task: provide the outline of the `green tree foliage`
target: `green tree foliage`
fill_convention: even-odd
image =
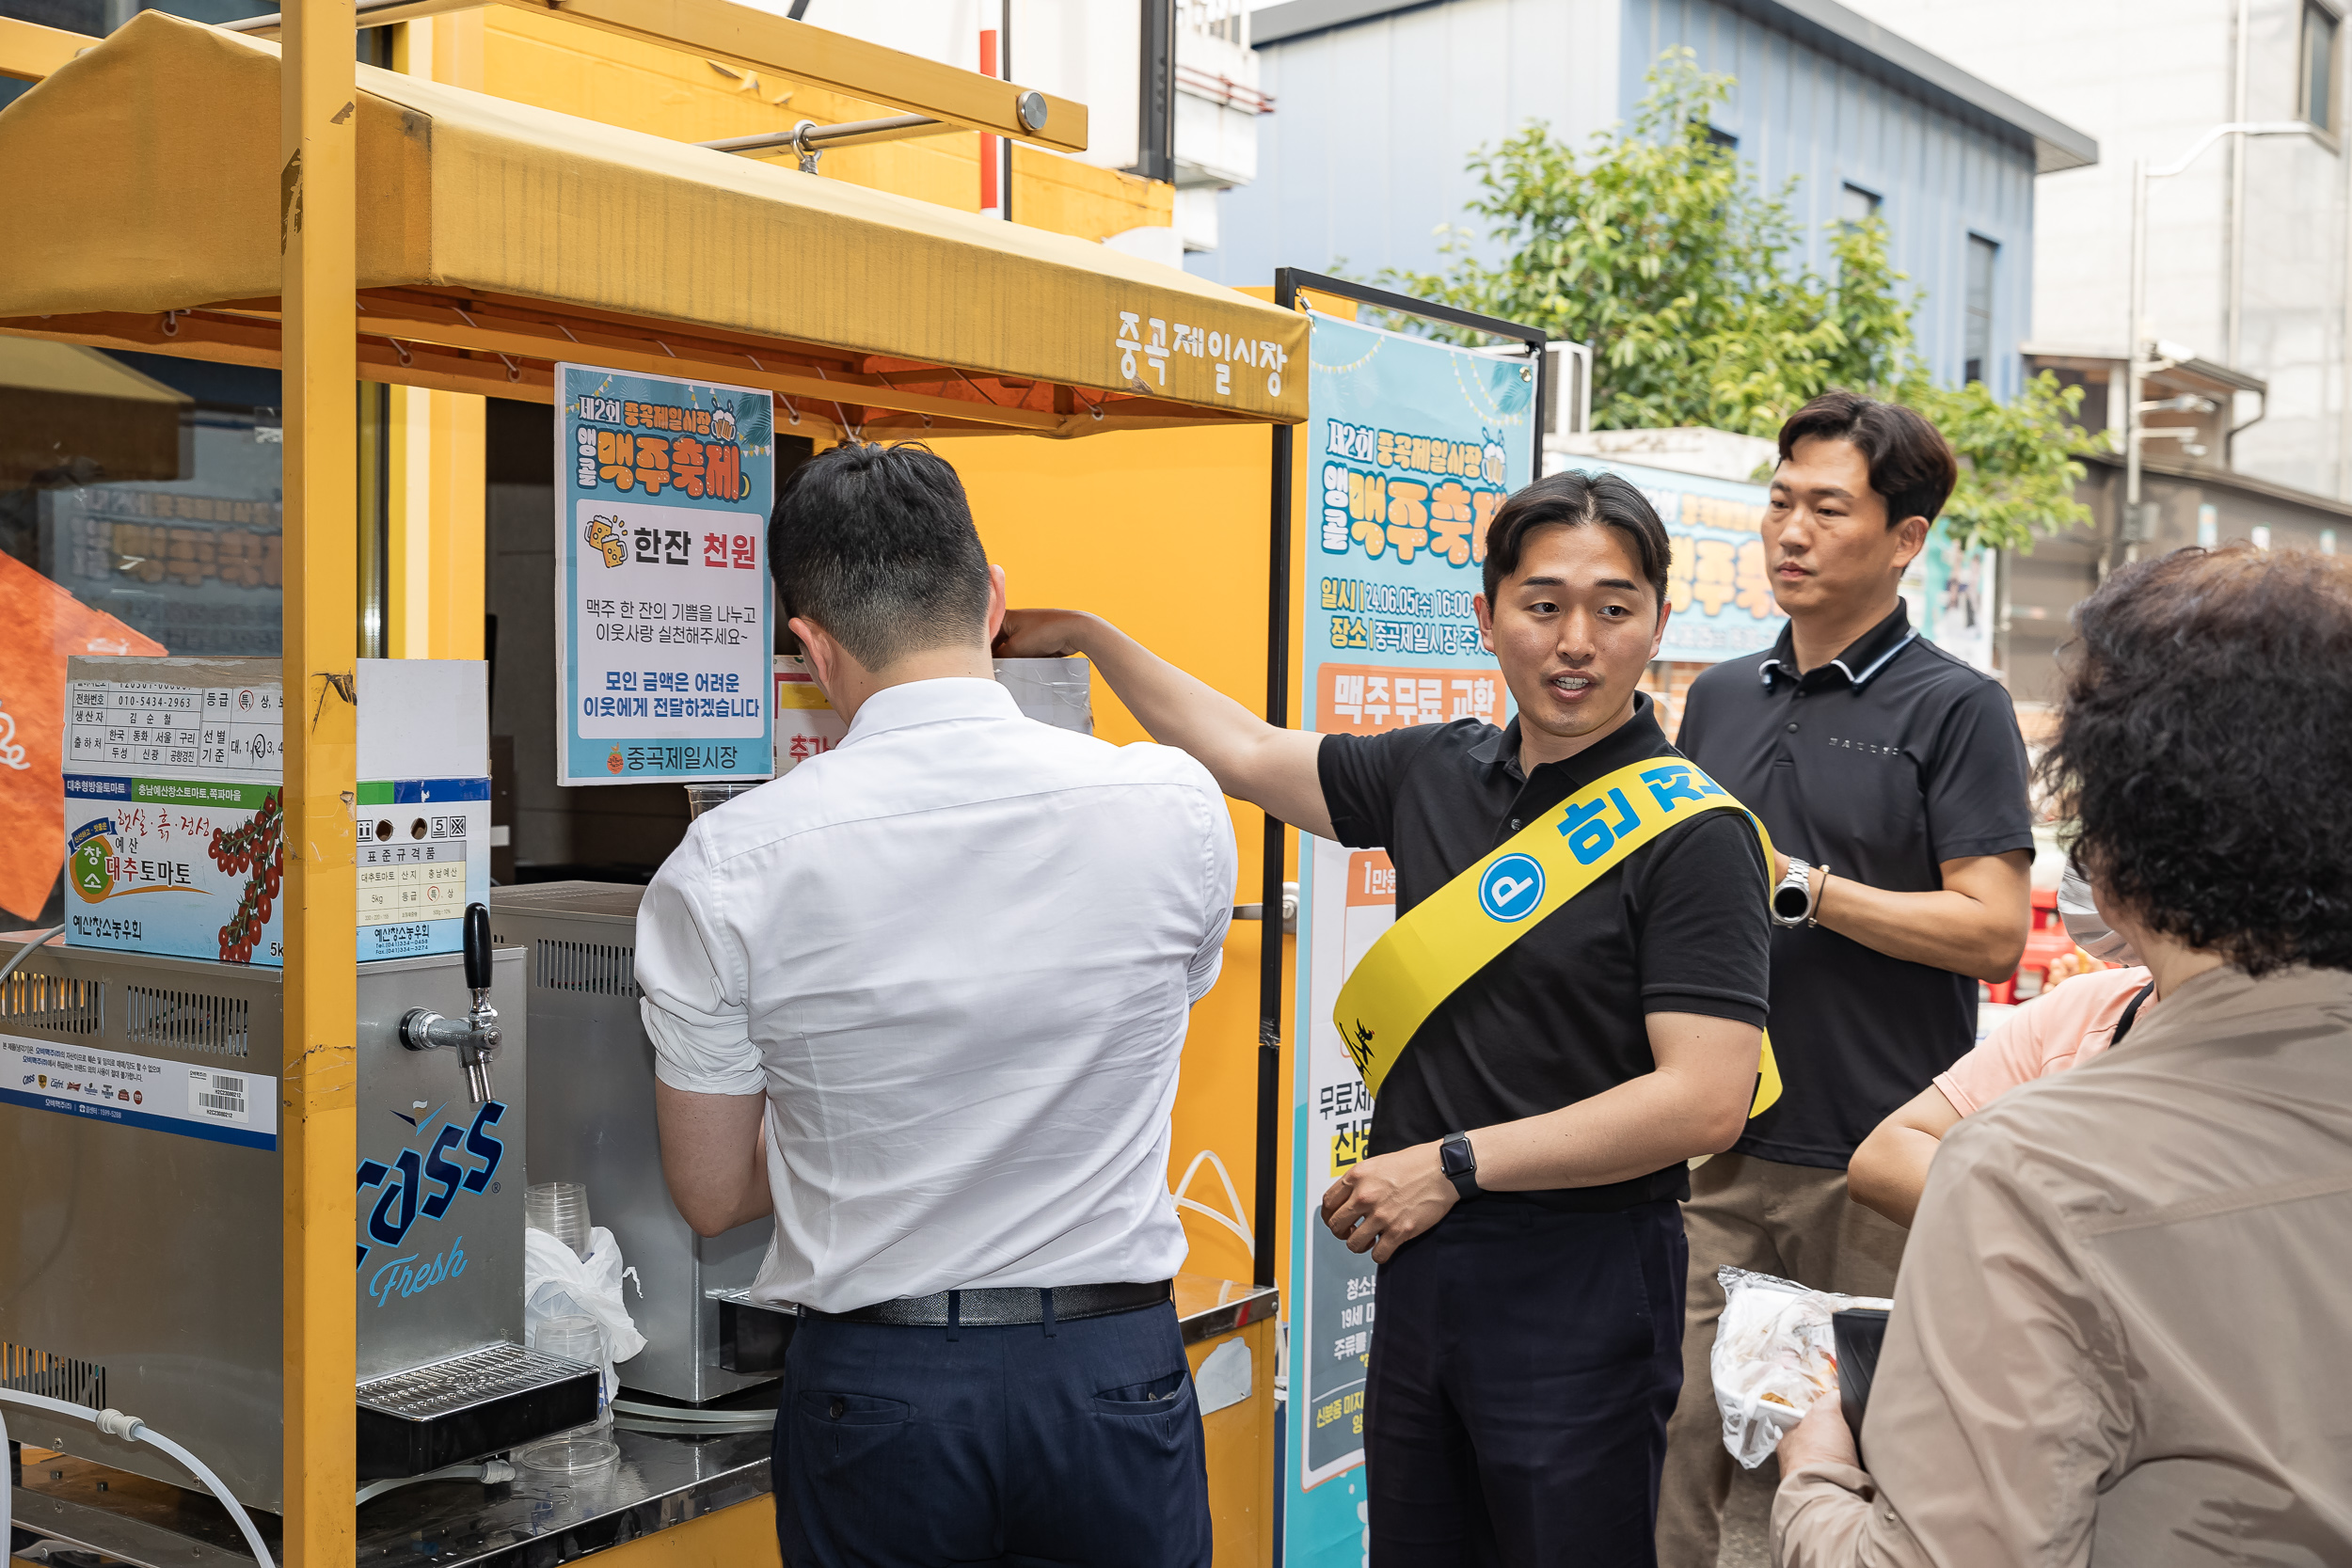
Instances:
[[[1709,138],[1710,111],[1729,91],[1733,78],[1701,71],[1687,48],[1661,55],[1629,128],[1597,134],[1581,153],[1535,125],[1469,160],[1481,192],[1469,205],[1500,265],[1481,261],[1470,230],[1449,230],[1439,273],[1387,272],[1381,280],[1414,294],[1532,325],[1594,347],[1594,424],[1602,429],[1708,425],[1771,438],[1794,409],[1824,390],[1844,386],[1913,405],[1940,426],[1963,460],[1962,481],[1945,513],[1947,536],[1967,546],[2029,548],[2033,536],[2090,521],[2073,488],[2085,470],[2069,454],[2099,446],[2075,421],[2081,394],[2042,372],[2005,404],[1979,382],[1956,390],[1935,386],[1915,352],[1904,277],[1891,268],[1881,220],[1833,226],[1834,277],[1824,278],[1801,263],[1802,230],[1789,211],[1795,180],[1770,193],[1747,177],[1734,153]]]

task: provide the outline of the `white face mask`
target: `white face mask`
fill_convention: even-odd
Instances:
[[[2135,965],[2142,961],[2127,939],[2111,930],[2096,909],[2088,881],[2071,863],[2064,873],[2058,895],[2058,908],[2069,934],[2076,943],[2094,958],[2112,963]]]

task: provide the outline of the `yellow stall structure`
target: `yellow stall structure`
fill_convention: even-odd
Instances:
[[[21,216],[0,280],[0,341],[193,357],[277,370],[284,376],[287,705],[305,717],[286,726],[285,1459],[284,1561],[352,1563],[353,883],[351,672],[357,651],[354,381],[391,387],[389,653],[480,656],[483,398],[549,402],[558,361],[721,381],[773,392],[780,427],[831,441],[952,438],[986,538],[1024,602],[1077,601],[1106,610],[1248,703],[1264,691],[1266,426],[1306,417],[1306,323],[1302,316],[1094,243],[1167,210],[1167,190],[1033,150],[1084,146],[1084,106],[1052,101],[1040,127],[1016,85],[952,71],[719,0],[568,0],[563,6],[302,3],[272,26],[231,31],[143,11],[104,41],[0,23],[0,71],[40,83],[0,115],[0,170]],[[1255,1119],[1259,927],[1237,926],[1224,982],[1197,1014],[1174,1148],[1220,1148],[1246,1194]],[[1269,1399],[1210,1416],[1223,1564],[1267,1560],[1273,1436]],[[694,144],[876,107],[930,119],[925,138],[840,147],[819,174]],[[764,1509],[739,1507],[618,1549],[638,1563],[773,1560]],[[976,163],[976,130],[1025,140],[1015,180],[1026,211],[1072,232],[995,220],[946,205]],[[1196,1272],[1247,1280],[1251,1259],[1234,1232],[1194,1225]],[[1224,1327],[1271,1384],[1276,1350],[1262,1309]],[[354,26],[403,22],[386,70],[354,63]],[[1107,737],[1136,738],[1134,723],[1097,693]],[[1243,887],[1257,888],[1255,814],[1245,821]]]

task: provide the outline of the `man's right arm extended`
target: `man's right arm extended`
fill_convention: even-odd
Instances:
[[[1259,806],[1282,821],[1325,838],[1336,837],[1317,769],[1320,734],[1275,728],[1236,702],[1154,655],[1101,618],[1081,612],[1053,610],[1008,610],[994,651],[1000,657],[1085,656],[1156,741],[1186,752],[1209,769],[1226,794]]]

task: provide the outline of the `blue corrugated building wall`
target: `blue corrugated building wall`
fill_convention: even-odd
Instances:
[[[1278,106],[1260,125],[1259,180],[1220,196],[1218,249],[1187,258],[1195,273],[1233,285],[1267,283],[1279,264],[1372,277],[1382,269],[1439,266],[1438,229],[1460,223],[1475,184],[1464,166],[1470,153],[1539,119],[1574,144],[1629,119],[1661,52],[1688,45],[1703,67],[1739,81],[1715,123],[1769,190],[1797,176],[1791,204],[1808,236],[1810,265],[1828,271],[1827,226],[1872,203],[1889,227],[1892,259],[1917,293],[1917,344],[1939,381],[1959,382],[1975,349],[1984,379],[2003,397],[2017,391],[2030,316],[2034,174],[2095,161],[2095,142],[1827,0],[1446,0],[1403,5],[1368,0],[1293,0],[1254,13],[1263,85]]]

